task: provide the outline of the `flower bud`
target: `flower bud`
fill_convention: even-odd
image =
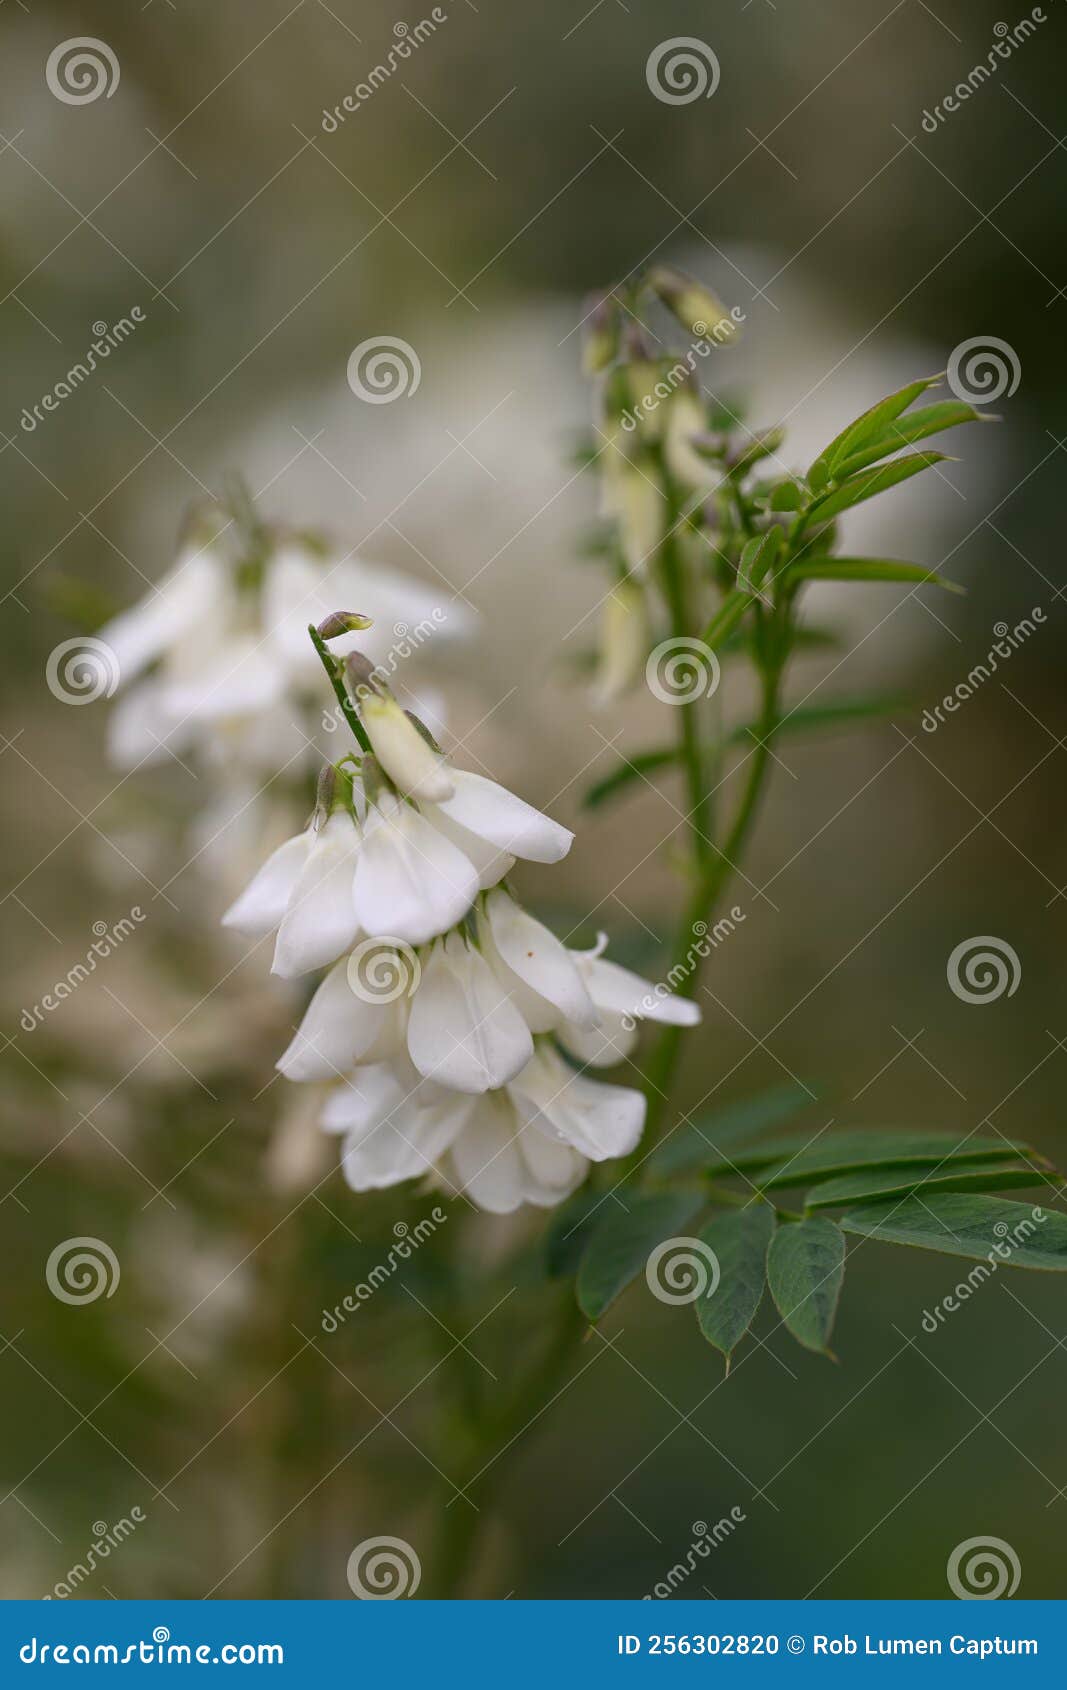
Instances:
[[[592,691],[592,703],[603,707],[626,693],[643,673],[647,655],[648,637],[644,593],[636,581],[624,580],[617,585],[605,601],[602,610],[599,663]]]
[[[737,332],[737,325],[730,313],[707,288],[680,272],[664,267],[657,267],[649,278],[652,289],[685,329],[696,338],[720,342],[732,340]]]
[[[629,569],[638,574],[647,572],[650,559],[662,540],[666,521],[666,507],[662,488],[653,461],[648,458],[628,458],[614,451],[605,466],[605,506],[618,524],[621,547]]]
[[[721,476],[721,470],[700,451],[701,440],[705,439],[706,417],[705,407],[692,389],[688,387],[679,390],[669,402],[664,440],[664,458],[672,476],[687,487],[706,490],[715,485]]]
[[[435,753],[391,694],[366,689],[359,696],[360,717],[378,762],[401,792],[410,797],[435,802],[446,800],[453,795],[454,788],[443,759]]]
[[[382,685],[377,667],[362,653],[355,651],[348,654],[344,660],[345,674],[348,690],[355,703],[360,706],[365,696],[377,694],[381,689]]]
[[[335,611],[326,617],[318,626],[317,631],[320,638],[327,642],[349,632],[362,631],[372,626],[372,620],[360,613],[349,611]]]

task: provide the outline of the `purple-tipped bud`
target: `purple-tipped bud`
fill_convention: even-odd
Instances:
[[[320,638],[327,642],[346,633],[364,630],[372,626],[372,619],[354,611],[336,611],[329,614],[318,626],[317,631]]]

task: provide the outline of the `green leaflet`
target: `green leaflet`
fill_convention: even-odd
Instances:
[[[758,596],[764,604],[773,605],[771,593],[761,585],[769,575],[773,576],[773,570],[783,546],[784,536],[781,528],[775,525],[761,535],[753,537],[743,547],[737,571],[737,583],[739,588],[753,597]]]
[[[701,637],[701,642],[711,651],[716,650],[725,640],[744,614],[752,600],[752,594],[739,587],[735,587],[726,594],[717,612],[712,616]]]
[[[718,1216],[705,1225],[699,1239],[714,1252],[720,1269],[718,1286],[710,1296],[701,1296],[695,1303],[697,1321],[703,1336],[725,1355],[728,1367],[732,1351],[748,1329],[759,1307],[766,1281],[766,1261],[768,1248],[776,1225],[775,1210],[765,1203],[757,1202],[745,1208]]]
[[[868,441],[860,450],[850,453],[838,466],[837,479],[853,474],[882,458],[931,435],[971,421],[991,421],[972,406],[960,401],[942,401],[895,420],[875,438]]]
[[[1067,1271],[1067,1216],[1058,1211],[992,1197],[960,1194],[915,1198],[852,1210],[839,1221],[843,1231],[879,1240],[1016,1267],[1052,1271]]]
[[[895,1132],[858,1130],[822,1134],[810,1142],[794,1138],[790,1148],[787,1141],[759,1147],[764,1158],[759,1183],[764,1190],[809,1184],[817,1176],[826,1178],[865,1169],[938,1167],[950,1161],[957,1166],[1023,1160],[1041,1166],[1044,1159],[1024,1143],[999,1137],[910,1130]],[[744,1169],[743,1157],[737,1156],[734,1163]]]
[[[593,1229],[578,1274],[576,1292],[580,1309],[592,1321],[596,1321],[634,1278],[645,1269],[651,1251],[662,1241],[680,1233],[705,1201],[701,1193],[690,1190],[657,1193],[635,1197],[625,1194],[626,1209],[620,1210],[612,1199],[601,1220]]]
[[[790,566],[784,571],[783,580],[787,588],[806,580],[834,580],[855,582],[882,581],[937,585],[951,592],[961,593],[965,590],[957,584],[922,566],[897,560],[822,556],[818,556]]]
[[[834,1223],[820,1217],[780,1227],[772,1238],[767,1257],[767,1277],[772,1296],[787,1328],[804,1347],[826,1354],[844,1276],[845,1241],[841,1231]]]
[[[576,1272],[581,1258],[595,1225],[607,1212],[611,1200],[584,1187],[553,1213],[544,1237],[544,1252],[545,1268],[549,1278],[565,1278]]]
[[[680,754],[677,747],[662,749],[629,755],[611,773],[592,785],[586,793],[583,802],[585,808],[595,808],[633,782],[651,773],[677,762]]]
[[[908,479],[926,469],[947,460],[946,455],[937,451],[914,452],[898,459],[859,472],[816,499],[808,508],[808,520],[815,522],[824,522]]]
[[[674,1130],[654,1150],[645,1167],[651,1177],[662,1177],[696,1170],[709,1163],[722,1164],[721,1152],[743,1144],[764,1130],[796,1115],[814,1101],[811,1091],[795,1084],[787,1084],[753,1096],[700,1117],[696,1122]]]
[[[857,451],[882,431],[926,390],[940,381],[940,375],[915,381],[880,401],[863,413],[834,438],[812,464],[808,476],[809,483],[815,491],[825,486],[833,477],[835,469],[848,455]]]
[[[807,496],[804,488],[796,480],[787,480],[777,484],[772,491],[767,505],[771,511],[780,512],[799,511],[804,504]]]
[[[943,1171],[929,1169],[866,1171],[844,1175],[817,1185],[806,1194],[805,1207],[809,1210],[847,1206],[852,1203],[885,1200],[915,1193],[927,1198],[931,1194],[959,1191],[982,1192],[1062,1184],[1062,1176],[1049,1174],[1032,1164],[1007,1163],[1003,1166],[987,1162],[974,1166],[959,1166]]]

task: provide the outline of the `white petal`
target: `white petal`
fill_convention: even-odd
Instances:
[[[486,901],[486,917],[497,952],[509,969],[531,989],[555,1008],[563,1019],[591,1028],[597,1021],[596,1011],[573,957],[550,931],[526,912],[504,890],[496,890]]]
[[[638,1042],[639,1035],[635,1026],[627,1024],[621,1016],[605,1015],[596,1027],[588,1030],[574,1023],[566,1023],[559,1031],[559,1037],[564,1046],[581,1064],[596,1067],[613,1066],[629,1057]]]
[[[342,1076],[366,1055],[370,1055],[395,1018],[390,1013],[394,1006],[366,1002],[352,991],[347,978],[347,959],[341,959],[325,978],[312,998],[299,1029],[277,1065],[278,1069],[291,1080],[329,1079]]]
[[[412,807],[387,796],[371,815],[356,865],[352,891],[356,915],[363,930],[370,935],[394,937],[412,945],[421,945],[459,923],[478,891],[478,875],[469,860]]]
[[[454,791],[453,780],[445,760],[432,749],[394,698],[369,692],[360,704],[360,716],[377,760],[402,793],[420,799],[437,802],[450,798]]]
[[[339,811],[330,817],[317,835],[296,883],[278,933],[272,971],[287,979],[328,964],[351,947],[360,931],[352,899],[352,881],[358,838],[353,820],[346,812]]]
[[[251,936],[262,936],[274,930],[285,915],[292,893],[314,845],[314,835],[308,830],[287,840],[271,854],[249,884],[223,915],[221,924]]]
[[[125,770],[167,761],[170,752],[180,755],[192,739],[192,730],[189,724],[173,716],[164,706],[163,689],[159,680],[153,674],[116,697],[108,721],[108,752],[113,762]]]
[[[433,1171],[438,1160],[462,1131],[475,1100],[450,1093],[448,1104],[431,1108],[398,1107],[390,1117],[372,1129],[367,1135],[346,1140],[342,1155],[342,1170],[347,1183],[358,1191],[383,1188]]]
[[[427,961],[411,1007],[408,1025],[408,1050],[415,1067],[426,1076],[464,1093],[478,1093],[501,1087],[524,1067],[534,1052],[530,1030],[480,953],[468,947],[459,934],[452,934],[443,945],[436,945]]]
[[[486,890],[494,887],[510,873],[515,863],[515,858],[455,822],[437,804],[423,804],[422,809],[424,814],[442,834],[461,850],[474,866],[479,876],[479,889]]]
[[[168,665],[163,692],[164,708],[178,719],[190,718],[210,720],[264,709],[278,701],[285,689],[285,674],[261,636],[251,633],[231,637],[205,662],[199,647],[182,656],[181,664]]]
[[[548,863],[558,862],[568,853],[574,835],[500,785],[472,772],[452,769],[451,773],[455,788],[453,796],[442,802],[440,806],[449,818],[502,850],[527,860]]]
[[[570,1070],[557,1054],[542,1045],[521,1075],[512,1084],[513,1091],[533,1104],[563,1139],[594,1162],[626,1154],[639,1142],[644,1123],[646,1101],[643,1094],[629,1088],[602,1083]]]
[[[673,994],[661,985],[655,985],[629,970],[596,956],[578,956],[578,963],[594,1002],[597,1006],[614,1014],[682,1026],[690,1026],[701,1022],[701,1011],[692,1001]]]
[[[121,684],[125,683],[159,656],[200,620],[207,618],[216,611],[223,573],[219,561],[209,550],[188,552],[137,605],[115,618],[100,630],[100,637],[115,654]]]
[[[461,1133],[452,1145],[449,1161],[457,1186],[482,1208],[491,1213],[511,1213],[521,1205],[526,1195],[525,1170],[515,1135],[516,1122],[513,1108],[503,1096],[488,1096],[478,1100]]]
[[[359,1065],[340,1085],[330,1091],[318,1122],[324,1132],[350,1134],[357,1138],[373,1130],[407,1097],[408,1091],[398,1067],[391,1063]]]
[[[587,1159],[554,1135],[543,1131],[539,1121],[534,1120],[521,1128],[517,1140],[526,1171],[525,1188],[526,1200],[540,1207],[549,1207],[565,1199],[581,1182],[589,1166]]]

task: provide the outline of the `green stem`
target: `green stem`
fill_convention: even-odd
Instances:
[[[341,666],[330,652],[314,624],[308,624],[309,636],[322,664],[346,721],[362,750],[369,754],[372,749],[370,742],[360,721],[354,705],[346,690],[341,672]]]
[[[694,857],[698,864],[709,863],[713,849],[710,833],[710,797],[701,737],[698,709],[702,694],[677,705],[679,748],[686,781],[689,825]],[[660,548],[660,569],[670,617],[672,640],[685,641],[692,625],[689,613],[685,560],[679,542],[679,528],[684,520],[684,510],[660,451],[657,465],[663,485],[668,513],[668,527]]]

